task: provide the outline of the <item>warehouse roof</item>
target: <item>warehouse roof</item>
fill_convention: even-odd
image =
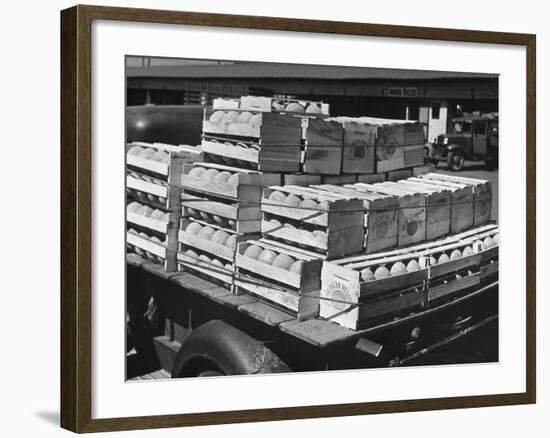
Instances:
[[[153,78],[223,78],[273,78],[290,79],[288,78],[343,80],[350,79],[367,80],[372,79],[411,80],[457,79],[476,78],[493,79],[499,76],[494,74],[417,70],[328,66],[269,63],[235,63],[230,64],[196,65],[128,67],[126,76],[136,78],[142,77]]]

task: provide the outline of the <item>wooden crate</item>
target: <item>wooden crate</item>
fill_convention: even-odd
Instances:
[[[261,198],[261,193],[262,187],[278,184],[282,181],[280,174],[262,173],[255,171],[236,168],[208,163],[196,163],[193,165],[184,165],[181,177],[181,185],[184,190],[188,190],[197,193],[202,193],[230,199],[253,202],[259,202]],[[202,167],[208,169],[215,169],[220,172],[225,171],[238,175],[237,180],[234,184],[227,182],[218,182],[195,176],[189,174],[194,167]]]
[[[356,175],[357,182],[362,183],[372,184],[386,181],[387,173],[382,173],[364,174],[360,174]]]
[[[365,231],[364,248],[364,253],[370,253],[377,252],[383,249],[394,248],[397,244],[398,216],[398,204],[397,199],[393,196],[382,195],[377,193],[355,190],[353,186],[340,187],[332,185],[322,185],[314,187],[327,191],[344,194],[362,200],[364,208],[364,227]]]
[[[317,184],[321,184],[321,175],[301,174],[284,174],[283,177],[283,185],[306,186]]]
[[[188,193],[182,193],[181,197],[182,211],[182,216],[192,218],[201,219],[207,222],[217,224],[223,227],[232,229],[238,233],[255,233],[261,231],[261,210],[259,204],[251,204],[244,201],[231,201],[221,198],[198,196]]]
[[[139,201],[163,208],[167,208],[170,190],[168,185],[165,181],[133,172],[128,172],[126,178],[126,189],[128,194],[135,199]]]
[[[376,173],[387,172],[417,166],[423,164],[424,160],[424,145],[408,145],[404,146],[400,145],[378,145],[375,147],[376,157]]]
[[[217,265],[211,261],[207,261],[189,256],[183,251],[177,251],[177,269],[180,271],[191,271],[203,278],[212,279],[222,283],[227,287],[231,287],[234,285],[235,269],[232,263],[225,261],[220,261],[224,266]]]
[[[240,99],[222,98],[215,98],[214,100],[213,98],[212,106],[214,110],[235,110],[240,108]]]
[[[231,164],[235,166],[252,169],[265,172],[297,172],[300,170],[301,148],[300,144],[294,145],[259,145],[254,143],[224,139],[218,139],[205,137],[202,141],[201,146],[206,157],[213,162]]]
[[[342,154],[342,173],[363,174],[375,173],[375,154],[376,126],[347,121],[342,122],[344,133],[344,138]]]
[[[430,173],[423,175],[423,178],[448,182],[464,184],[472,187],[474,203],[474,226],[481,225],[491,220],[492,208],[492,189],[491,182],[487,180],[457,176],[453,175],[447,175],[435,173]]]
[[[264,190],[262,201],[262,210],[264,217],[262,224],[262,232],[279,239],[304,245],[323,253],[330,258],[362,251],[363,233],[363,212],[362,202],[358,199],[352,199],[348,196],[311,188],[294,186],[272,186]],[[294,195],[300,197],[303,202],[308,199],[317,202],[317,208],[292,207],[282,201],[270,199],[274,192],[279,192],[286,196]],[[269,222],[274,218],[287,226],[278,226]],[[318,231],[314,237],[312,231]]]
[[[397,181],[399,180],[408,178],[412,176],[412,170],[410,169],[401,169],[399,170],[395,170],[387,172],[386,179],[386,181]]]
[[[356,175],[348,174],[346,175],[322,175],[321,180],[321,184],[340,185],[351,184],[355,183],[357,178]]]
[[[357,183],[356,186],[358,190],[364,190],[397,197],[399,207],[398,220],[398,246],[407,246],[425,240],[426,236],[426,196],[422,193],[405,192],[385,185],[386,183],[369,184]]]
[[[153,262],[162,264],[166,271],[172,271],[176,269],[176,248],[171,246],[176,242],[157,242],[151,239],[153,236],[145,236],[137,233],[135,230],[129,229],[126,234],[126,243],[130,252],[135,252]]]
[[[126,164],[128,168],[136,171],[149,173],[164,179],[168,178],[171,168],[175,166],[181,169],[182,164],[188,162],[193,162],[202,159],[202,152],[200,148],[191,146],[182,145],[178,146],[159,143],[134,142],[127,144]],[[131,152],[135,148],[140,148],[144,150],[148,149],[157,151],[161,151],[167,154],[165,161],[157,161],[150,158],[150,155],[144,156],[137,155]]]
[[[303,151],[302,166],[303,172],[307,173],[325,175],[340,175],[342,167],[342,146],[315,146],[305,146]]]
[[[225,112],[222,110],[207,110],[205,113],[205,118],[203,122],[203,133],[215,136],[229,136],[230,138],[255,139],[257,143],[269,145],[299,145],[301,142],[302,131],[301,124],[301,119],[292,115],[275,113],[261,112],[255,112],[253,116],[259,116],[254,119],[258,123],[243,123],[235,121],[211,121],[210,119],[215,112]],[[230,111],[241,114],[246,111],[239,109]]]
[[[422,124],[415,122],[414,123],[408,122],[398,123],[384,124],[378,127],[376,141],[377,145],[424,145],[425,141],[424,134],[424,130]]]
[[[342,126],[340,123],[326,119],[313,117],[301,117],[302,138],[307,146],[335,146],[342,147],[344,139],[344,131]]]
[[[203,253],[207,253],[213,257],[222,259],[230,262],[234,262],[236,251],[236,241],[241,242],[250,239],[256,239],[260,237],[259,233],[251,234],[241,234],[230,229],[219,227],[210,223],[205,222],[194,219],[190,219],[186,218],[181,221],[182,222],[178,233],[178,242],[187,248],[196,249]],[[224,231],[227,235],[236,237],[235,246],[232,247],[215,241],[211,239],[207,239],[198,234],[196,234],[186,231],[187,226],[194,222],[204,228],[208,227],[216,231]]]
[[[281,99],[272,97],[254,96],[242,96],[240,100],[240,109],[251,111],[272,112],[286,112],[300,114],[307,113],[318,114],[312,111],[319,111],[319,114],[329,115],[329,104],[318,101],[312,101],[297,99]],[[292,103],[299,104],[303,109],[303,111],[290,111],[285,108]]]
[[[498,233],[498,229],[475,234],[463,239],[457,238],[410,247],[405,250],[397,250],[392,252],[347,258],[323,263],[320,311],[320,316],[328,319],[354,330],[360,329],[379,321],[381,317],[391,317],[401,313],[405,313],[428,306],[433,302],[443,299],[450,299],[479,285],[482,277],[498,275],[498,246],[485,249],[475,243],[482,236]],[[416,261],[418,270],[396,271],[394,275],[378,279],[363,277],[362,271],[368,268],[372,274],[381,265],[390,271],[397,262],[407,266],[412,259]],[[466,246],[470,247],[471,254],[438,263],[438,256],[456,249],[463,250]]]
[[[423,184],[428,184],[437,187],[446,189],[451,192],[451,233],[458,233],[464,230],[471,228],[473,224],[474,209],[473,202],[473,194],[470,187],[467,185],[420,178],[413,177],[408,180]]]
[[[426,239],[431,240],[448,235],[451,231],[451,192],[447,189],[443,187],[439,188],[433,186],[420,184],[407,180],[402,180],[397,182],[399,186],[409,188],[414,191],[418,191],[426,193]]]
[[[239,244],[236,259],[236,265],[238,269],[238,274],[235,281],[237,287],[285,308],[295,314],[300,319],[308,319],[318,316],[319,302],[318,296],[320,287],[320,277],[322,261],[314,255],[309,255],[303,251],[295,251],[286,246],[273,241],[264,239]],[[259,261],[253,258],[245,256],[245,251],[251,245],[256,245],[265,250],[270,250],[278,254],[284,254],[298,261],[302,261],[301,273],[297,273]]]
[[[422,166],[417,166],[412,168],[412,175],[413,177],[417,177],[423,175],[427,173],[430,173],[434,171],[434,166],[432,165],[426,165]]]

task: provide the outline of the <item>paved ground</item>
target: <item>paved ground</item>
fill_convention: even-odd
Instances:
[[[498,220],[498,203],[499,197],[498,170],[487,170],[483,162],[472,162],[466,161],[464,170],[459,172],[453,172],[447,169],[445,163],[439,163],[438,167],[435,170],[439,173],[476,178],[491,180],[493,193],[492,210],[492,220]]]

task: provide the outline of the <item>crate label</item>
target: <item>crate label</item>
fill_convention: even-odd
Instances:
[[[337,278],[333,278],[329,283],[326,289],[326,293],[325,296],[330,300],[326,300],[327,304],[337,310],[342,310],[349,305],[345,303],[351,303],[352,298],[351,294],[349,290],[349,284],[347,281]]]

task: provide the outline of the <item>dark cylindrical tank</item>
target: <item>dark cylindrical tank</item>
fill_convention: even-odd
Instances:
[[[144,142],[156,142],[176,145],[183,144],[194,146],[200,144],[201,138],[203,113],[204,107],[200,105],[183,105],[179,106],[149,105],[144,106],[130,106],[126,108],[126,126],[127,142],[141,141]]]

